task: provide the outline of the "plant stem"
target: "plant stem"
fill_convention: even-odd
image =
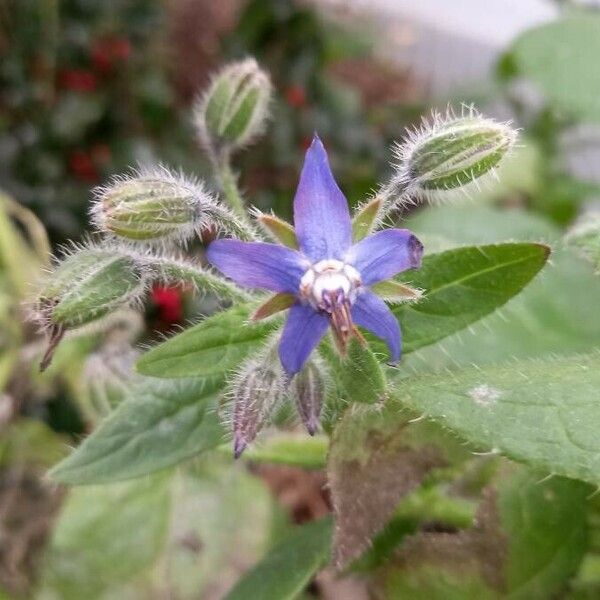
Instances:
[[[215,158],[215,167],[220,186],[224,196],[231,209],[243,220],[248,221],[248,214],[245,207],[244,201],[237,185],[237,179],[231,167],[230,154],[225,150],[218,153]]]
[[[464,499],[446,495],[440,487],[436,486],[432,488],[420,489],[406,497],[397,508],[396,516],[424,521],[435,520],[459,528],[465,528],[473,525],[476,508],[474,503]]]

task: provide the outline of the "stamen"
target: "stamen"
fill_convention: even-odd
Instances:
[[[352,322],[351,307],[356,297],[357,291],[361,284],[360,276],[356,269],[337,260],[323,260],[310,268],[303,276],[300,285],[300,296],[312,304],[316,309],[328,315],[334,339],[340,353],[345,354],[349,339],[354,335],[358,335],[362,339]]]

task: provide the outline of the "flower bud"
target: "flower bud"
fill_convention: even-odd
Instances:
[[[238,458],[268,421],[277,403],[283,396],[285,380],[282,370],[276,361],[270,361],[270,355],[255,361],[248,361],[231,385],[230,393],[232,400],[232,422],[234,441],[234,457]]]
[[[592,212],[584,215],[580,222],[575,225],[565,237],[566,244],[574,249],[580,256],[593,264],[596,269],[600,269],[600,212]]]
[[[486,174],[491,174],[514,145],[516,138],[516,132],[506,124],[487,119],[472,111],[468,116],[456,117],[450,114],[445,117],[435,114],[431,123],[424,120],[422,127],[410,133],[405,141],[397,145],[394,152],[398,162],[396,166],[397,172],[390,185],[392,194],[408,197],[414,195],[433,200],[437,199],[442,200],[452,191],[474,182]]]
[[[304,424],[310,435],[314,435],[317,431],[325,394],[325,380],[323,372],[314,361],[310,361],[294,379],[292,383],[292,391],[298,412]]]
[[[214,150],[223,148],[236,149],[248,144],[263,131],[268,115],[268,106],[271,98],[272,88],[269,77],[258,65],[254,59],[251,58],[230,64],[217,73],[205,94],[198,100],[195,112],[195,122],[202,142]]]
[[[49,346],[41,366],[42,370],[49,364],[54,349],[67,330],[80,327],[108,315],[123,305],[131,303],[139,299],[144,290],[144,275],[135,259],[112,248],[103,249],[91,246],[79,249],[62,261],[40,289],[34,309],[34,318],[50,336]]]
[[[198,228],[206,212],[206,206],[215,202],[201,185],[172,174],[164,168],[143,172],[136,176],[117,178],[110,184],[95,190],[95,201],[92,208],[92,221],[98,230],[131,241],[149,242],[158,241],[162,242],[170,240],[184,242],[190,239]]]
[[[171,172],[164,166],[129,176],[115,178],[111,184],[96,188],[91,213],[93,223],[98,231],[131,242],[166,244],[184,244],[207,228],[222,230],[240,239],[254,239],[255,234],[205,190],[203,183]]]

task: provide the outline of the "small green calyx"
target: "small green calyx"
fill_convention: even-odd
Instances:
[[[68,330],[73,330],[103,318],[122,306],[133,303],[141,297],[145,286],[145,278],[142,270],[134,258],[111,249],[105,250],[93,247],[84,247],[66,258],[48,278],[47,282],[41,287],[34,309],[34,318],[50,338],[48,349],[42,361],[42,370],[50,364],[54,349]]]
[[[435,113],[432,123],[424,121],[422,127],[410,133],[405,141],[395,147],[397,173],[390,183],[390,191],[396,192],[403,196],[420,196],[430,199],[442,199],[453,191],[475,182],[486,175],[493,174],[495,169],[512,148],[516,140],[516,133],[509,125],[485,118],[473,112],[465,116],[456,117],[451,114],[443,117]]]

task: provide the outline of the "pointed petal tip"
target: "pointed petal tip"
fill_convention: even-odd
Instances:
[[[248,444],[244,438],[236,436],[234,442],[233,455],[235,460],[239,459],[242,454],[247,447]]]
[[[309,434],[309,435],[314,436],[316,433],[318,429],[318,423],[316,419],[312,418],[305,423],[305,426]]]
[[[306,154],[317,154],[322,161],[323,158],[328,159],[327,152],[323,143],[317,132],[315,131],[310,145],[308,149]]]
[[[409,240],[409,249],[411,261],[413,268],[420,268],[424,249],[422,242],[413,234]]]

